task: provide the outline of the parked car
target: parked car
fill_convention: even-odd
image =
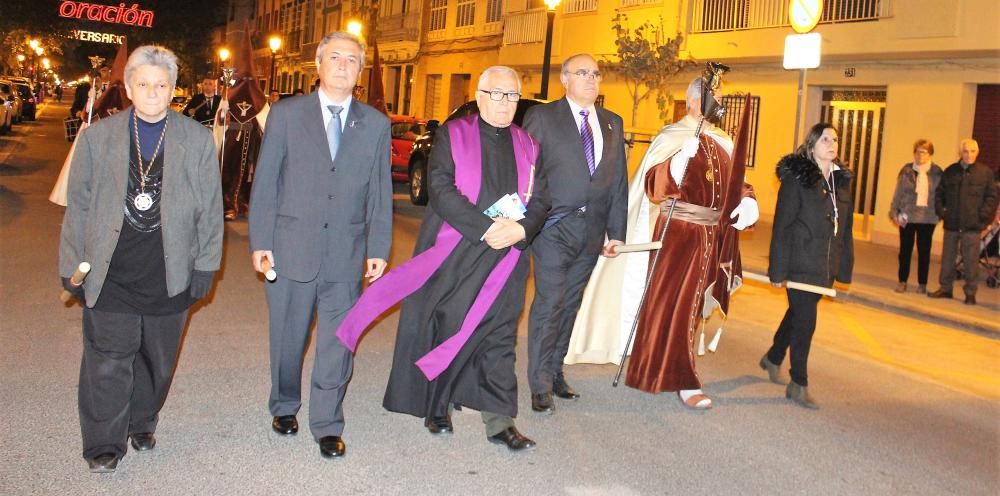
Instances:
[[[438,120],[429,120],[426,125],[427,131],[414,142],[409,161],[408,175],[410,187],[410,198],[412,203],[416,205],[424,205],[428,202],[427,189],[427,164],[433,144],[434,133],[439,126]],[[457,108],[445,119],[445,123],[455,119],[478,113],[478,103],[474,100],[465,103]],[[514,124],[521,125],[528,108],[545,102],[537,100],[521,98],[518,102],[513,120]]]
[[[409,181],[409,160],[414,143],[419,136],[423,134],[427,129],[426,121],[416,119],[412,117],[392,115],[390,119],[391,125],[391,167],[392,181]]]
[[[18,92],[23,102],[22,117],[26,120],[35,120],[37,107],[36,104],[36,98],[29,84],[15,80],[13,82],[13,86]]]
[[[13,113],[11,119],[13,124],[23,121],[23,101],[21,98],[20,94],[16,89],[13,82],[5,79],[0,79],[0,94],[6,101],[10,102]]]
[[[13,109],[11,104],[7,99],[0,95],[0,134],[10,133],[12,127]]]

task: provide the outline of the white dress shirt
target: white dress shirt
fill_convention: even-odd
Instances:
[[[341,102],[333,102],[321,89],[317,89],[323,118],[324,129],[325,130],[334,114],[327,108],[330,105],[339,105],[343,107],[342,111],[340,112],[341,128],[342,133],[347,123],[347,117],[352,101],[352,97],[348,95],[347,99]]]

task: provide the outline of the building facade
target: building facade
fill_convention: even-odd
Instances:
[[[957,160],[958,140],[974,136],[981,142],[981,161],[995,167],[1000,163],[1000,138],[994,121],[1000,109],[1000,7],[991,0],[823,0],[824,12],[815,31],[823,37],[821,67],[807,72],[801,130],[820,120],[832,121],[841,131],[841,159],[856,172],[856,238],[895,245],[898,236],[887,215],[898,170],[912,159],[911,146],[918,137],[932,140],[936,147],[935,162],[945,166]],[[232,0],[252,6],[258,73],[268,79],[271,57],[266,38],[275,33],[287,40],[275,55],[275,84],[284,93],[299,87],[310,92],[315,80],[314,47],[325,32],[345,28],[352,18],[362,22],[367,39],[373,24],[382,66],[381,74],[389,112],[440,120],[460,104],[473,98],[479,72],[493,64],[511,65],[521,73],[524,95],[535,96],[540,88],[548,6],[541,0],[300,0]],[[795,118],[800,73],[782,69],[784,38],[790,33],[786,0],[563,0],[555,7],[550,64],[549,99],[560,98],[559,67],[564,58],[580,52],[594,53],[603,64],[602,104],[631,122],[632,100],[624,81],[613,72],[616,49],[612,20],[621,13],[633,29],[648,20],[668,36],[683,35],[682,57],[730,64],[726,93],[750,93],[758,97],[754,167],[748,171],[748,179],[755,187],[765,220],[773,211],[778,186],[772,164],[794,148]],[[650,135],[665,123],[653,97],[639,105],[634,132]],[[677,76],[663,91],[682,104],[687,83],[700,72],[701,66]],[[631,152],[630,163],[636,165],[645,149],[640,142]],[[371,77],[368,68],[358,83],[367,87]]]

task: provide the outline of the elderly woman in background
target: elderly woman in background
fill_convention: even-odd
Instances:
[[[853,254],[851,172],[838,165],[838,134],[831,124],[819,123],[812,127],[804,143],[793,153],[782,158],[776,168],[780,184],[776,206],[770,250],[769,278],[774,286],[781,287],[790,281],[831,288],[834,280],[850,284],[853,268]],[[760,367],[768,372],[771,381],[778,384],[786,384],[780,373],[780,366],[790,348],[791,380],[786,387],[786,397],[806,408],[817,409],[817,405],[808,391],[807,361],[817,320],[817,309],[821,295],[787,287],[788,308],[773,338],[773,345],[760,361]]]
[[[900,237],[898,282],[895,292],[906,292],[914,241],[916,239],[918,258],[918,266],[917,270],[918,284],[917,293],[924,294],[926,291],[933,233],[940,218],[935,213],[935,192],[944,171],[932,161],[935,146],[927,139],[918,139],[913,146],[914,162],[905,164],[899,173],[890,211],[890,219],[898,225]]]
[[[79,409],[84,456],[92,473],[113,472],[126,451],[128,438],[138,452],[155,447],[154,431],[171,382],[190,305],[208,294],[221,260],[223,230],[219,165],[211,133],[194,121],[168,109],[177,76],[177,57],[168,49],[156,46],[140,46],[130,55],[124,72],[126,89],[133,106],[93,125],[80,134],[69,177],[68,203],[63,222],[59,253],[59,269],[64,285],[83,305],[83,353],[79,382]],[[93,267],[82,286],[75,286],[69,279],[80,262],[89,262]]]

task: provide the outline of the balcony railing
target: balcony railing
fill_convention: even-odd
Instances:
[[[662,4],[662,0],[621,0],[621,7],[635,7],[647,5],[653,5]]]
[[[378,39],[380,42],[403,41],[419,41],[419,32],[421,17],[421,11],[382,16],[378,18]]]
[[[508,45],[529,43],[544,42],[546,27],[546,8],[540,8],[509,14],[505,19],[503,44]]]
[[[782,0],[693,0],[692,33],[703,33],[789,26],[788,13],[789,2]],[[835,23],[873,21],[890,16],[891,0],[824,0],[820,23]]]
[[[596,11],[598,2],[597,0],[567,0],[564,4],[564,13],[568,14],[572,13],[589,12]]]

